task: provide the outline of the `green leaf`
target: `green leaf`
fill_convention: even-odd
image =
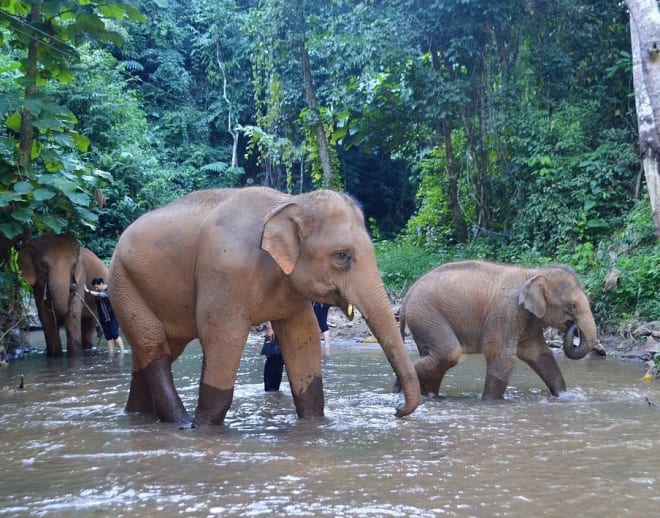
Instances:
[[[53,137],[54,139],[59,145],[73,149],[75,146],[74,139],[71,134],[67,133],[55,133]]]
[[[85,135],[81,134],[77,132],[70,132],[70,136],[71,135],[75,144],[76,149],[82,152],[87,152],[89,148],[91,142],[89,138]]]
[[[22,117],[20,113],[16,112],[9,116],[5,119],[5,123],[8,128],[16,132],[20,131],[21,121],[22,123]]]
[[[55,197],[55,193],[47,189],[41,188],[36,190],[35,190],[33,194],[35,202],[36,201],[44,201],[49,200]]]
[[[27,194],[31,193],[34,189],[31,183],[24,181],[20,181],[15,184],[14,185],[14,190],[16,193],[23,194]]]
[[[7,239],[12,239],[18,235],[23,231],[23,227],[15,222],[9,223],[0,223],[0,231]]]
[[[4,191],[0,193],[0,208],[8,206],[11,202],[18,201],[22,200],[22,195],[12,191]]]
[[[60,233],[64,231],[67,226],[67,222],[64,218],[49,214],[40,217],[40,219],[42,224],[47,228],[51,230],[56,233]]]
[[[111,181],[112,179],[112,174],[109,172],[98,169],[94,169],[93,173],[97,176],[99,176],[104,179],[107,180]]]
[[[84,206],[88,206],[90,202],[90,198],[88,194],[83,192],[75,192],[73,193],[67,193],[66,195],[69,200],[75,205]]]
[[[28,223],[33,219],[34,213],[31,207],[21,207],[11,212],[11,216],[13,219],[22,223]]]

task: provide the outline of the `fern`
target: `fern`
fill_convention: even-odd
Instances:
[[[203,165],[201,168],[202,171],[208,171],[220,174],[226,171],[229,166],[227,163],[218,161]]]

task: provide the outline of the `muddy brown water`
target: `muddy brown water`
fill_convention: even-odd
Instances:
[[[0,387],[10,387],[0,395],[0,516],[317,516],[340,517],[389,516],[656,516],[660,508],[660,382],[641,381],[643,366],[612,359],[569,361],[559,353],[557,358],[571,390],[560,398],[552,398],[532,371],[518,361],[504,402],[484,403],[479,400],[484,374],[483,357],[471,356],[450,371],[443,386],[444,398],[428,399],[410,418],[396,419],[392,413],[401,396],[390,393],[392,373],[378,345],[337,343],[323,365],[327,417],[321,420],[297,420],[287,382],[280,393],[263,393],[260,337],[251,337],[246,345],[233,402],[224,426],[186,431],[123,412],[130,380],[130,356],[109,358],[104,348],[80,360],[56,359],[37,354],[0,369]],[[176,384],[189,411],[194,412],[201,362],[200,346],[192,343],[175,365]],[[13,391],[21,373],[25,375],[25,391]]]

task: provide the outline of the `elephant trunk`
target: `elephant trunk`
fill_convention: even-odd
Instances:
[[[567,331],[564,339],[563,348],[564,352],[569,359],[577,360],[586,356],[593,348],[596,339],[595,324],[593,327],[589,326],[581,328],[573,322]]]
[[[70,285],[62,282],[50,282],[50,278],[45,290],[46,289],[51,300],[52,308],[57,316],[61,318],[68,314],[70,306],[70,296],[71,294]],[[68,280],[68,276],[64,278]]]
[[[413,412],[420,403],[420,387],[417,375],[400,333],[389,302],[385,289],[382,285],[377,294],[371,292],[371,296],[366,298],[363,304],[357,304],[369,327],[381,346],[399,381],[405,400],[404,404],[397,408],[396,417],[403,417]]]

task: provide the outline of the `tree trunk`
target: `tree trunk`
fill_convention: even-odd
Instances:
[[[232,137],[233,142],[232,145],[232,149],[231,168],[238,168],[238,154],[239,132],[234,128],[233,115],[233,107],[227,92],[227,79],[224,64],[220,57],[220,44],[219,40],[216,44],[216,59],[223,78],[223,98],[227,106],[228,111],[227,120],[227,131]]]
[[[326,137],[317,103],[316,94],[313,82],[313,78],[307,49],[304,44],[302,47],[302,65],[303,71],[305,96],[308,108],[311,110],[315,118],[314,129],[317,139],[319,156],[324,178],[324,187],[329,189],[332,185],[333,173],[332,168],[329,145]]]
[[[452,125],[449,119],[447,118],[442,120],[437,121],[438,135],[442,134],[446,158],[446,169],[448,185],[448,191],[447,193],[451,216],[455,231],[455,235],[458,242],[463,243],[467,241],[467,229],[461,208],[459,202],[458,177],[456,170],[456,165],[452,139]],[[438,79],[442,81],[442,64],[440,60],[440,54],[434,37],[431,41],[431,46],[430,51],[432,59],[432,65],[434,70],[438,75]]]
[[[640,153],[651,204],[656,237],[660,240],[660,15],[656,0],[625,0],[630,16],[631,45],[633,60],[633,75],[639,136]]]
[[[34,128],[32,122],[32,115],[25,106],[21,113],[21,123],[19,135],[19,166],[23,172],[22,174],[26,174],[30,164],[32,155],[32,148],[34,136]],[[31,37],[28,47],[28,62],[26,74],[27,84],[25,90],[25,100],[30,99],[37,91],[38,42],[36,38]],[[30,17],[30,23],[36,25],[40,20],[40,2],[34,2],[32,6]]]

